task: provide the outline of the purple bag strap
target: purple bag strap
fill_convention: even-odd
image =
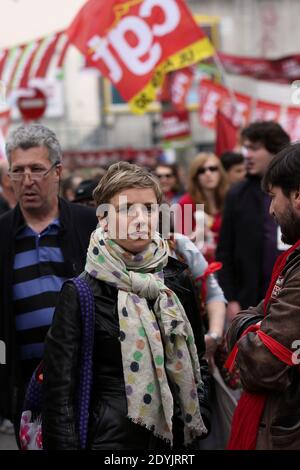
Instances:
[[[86,448],[89,418],[89,407],[91,394],[93,373],[93,352],[94,338],[95,316],[95,309],[94,296],[91,288],[87,282],[82,278],[78,277],[72,279],[78,293],[82,319],[82,334],[79,383],[78,394],[77,422],[78,424],[80,445],[82,449]]]

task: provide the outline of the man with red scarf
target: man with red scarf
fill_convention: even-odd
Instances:
[[[228,449],[252,450],[250,449],[287,450],[300,449],[300,277],[300,144],[296,143],[286,147],[274,157],[265,174],[262,184],[264,191],[271,195],[270,213],[281,227],[282,241],[292,246],[279,257],[275,264],[270,285],[265,298],[257,307],[252,307],[239,313],[233,321],[228,333],[228,341],[232,351],[227,362],[228,369],[236,362],[240,370],[244,392],[240,400],[233,419],[232,428]]]

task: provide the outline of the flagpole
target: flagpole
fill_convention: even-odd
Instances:
[[[233,90],[227,79],[226,72],[221,60],[216,51],[215,53],[212,57],[216,66],[220,73],[224,84],[228,90],[231,100],[233,108],[238,109],[237,105],[237,101]]]

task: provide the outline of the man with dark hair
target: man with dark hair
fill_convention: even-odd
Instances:
[[[14,209],[4,214],[0,219],[0,340],[6,344],[6,364],[0,364],[0,415],[9,418],[14,418],[17,425],[23,395],[26,385],[43,354],[45,335],[51,323],[58,294],[65,279],[79,275],[84,268],[86,253],[91,233],[96,227],[97,222],[95,210],[72,204],[58,197],[59,183],[62,170],[62,151],[55,134],[49,129],[39,124],[27,126],[21,126],[11,133],[6,142],[6,150],[9,166],[8,174],[18,203]]]
[[[75,191],[75,196],[73,202],[76,203],[90,207],[96,207],[96,205],[95,201],[93,197],[93,192],[96,188],[98,184],[100,179],[96,180],[97,179],[87,179],[89,180],[84,180],[80,183]]]
[[[247,127],[243,129],[241,133],[241,137],[243,144],[244,148],[253,151],[249,155],[250,158],[254,158],[252,153],[260,149],[264,149],[271,154],[275,155],[278,151],[289,143],[290,139],[288,135],[284,130],[278,123],[271,121],[262,121],[260,122],[255,122],[251,124]]]
[[[268,166],[275,154],[288,144],[290,140],[288,135],[279,124],[272,122],[259,122],[251,124],[241,132],[242,143],[247,162],[248,175],[246,180],[234,186],[229,192],[226,198],[222,225],[217,253],[217,259],[223,263],[223,267],[219,274],[219,280],[228,301],[228,319],[230,320],[242,309],[258,303],[264,296],[269,283],[274,263],[283,248],[278,239],[278,227],[268,212],[270,197],[261,191],[261,180]]]
[[[246,393],[241,398],[234,417],[229,449],[249,450],[253,449],[278,450],[295,450],[300,448],[300,380],[299,369],[300,307],[300,144],[294,144],[286,147],[273,159],[263,178],[263,188],[271,198],[269,211],[281,228],[283,242],[292,246],[280,256],[275,264],[270,284],[264,300],[258,306],[239,313],[233,321],[228,333],[229,344],[231,348],[238,342],[238,353],[235,359],[240,370],[242,383]]]
[[[228,151],[223,153],[220,157],[221,162],[226,172],[227,176],[230,186],[244,180],[246,175],[246,167],[245,160],[244,156],[240,153]]]

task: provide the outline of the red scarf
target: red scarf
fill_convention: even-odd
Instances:
[[[207,267],[205,271],[202,275],[197,277],[195,280],[196,283],[201,281],[201,301],[202,305],[204,305],[206,301],[207,293],[207,280],[209,276],[210,275],[220,270],[223,266],[224,265],[220,262],[211,262]]]
[[[254,450],[256,447],[257,436],[260,422],[266,402],[267,395],[262,393],[257,394],[244,391],[239,401],[232,420],[231,434],[227,449],[230,450]],[[270,352],[283,362],[290,366],[294,366],[292,359],[292,352],[267,334],[260,330],[260,325],[252,325],[243,332],[242,337],[251,332],[255,332]],[[264,300],[264,315],[266,315],[271,296],[277,280],[286,264],[287,259],[292,252],[300,246],[300,239],[298,242],[281,255],[280,255],[275,263],[270,284]],[[224,366],[231,370],[234,364],[238,350],[238,342],[237,342],[227,360]]]

